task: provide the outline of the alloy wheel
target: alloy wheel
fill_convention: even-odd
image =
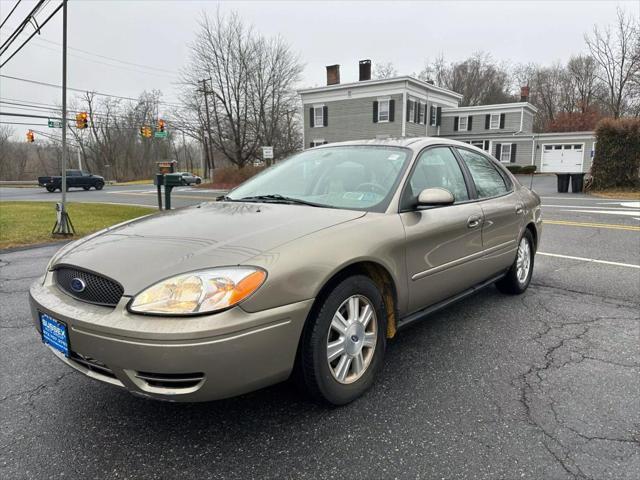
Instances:
[[[523,237],[520,242],[517,253],[516,268],[517,279],[520,284],[524,284],[528,277],[530,269],[531,261],[531,250],[529,242],[527,238]]]
[[[376,348],[378,323],[374,307],[369,299],[361,295],[353,295],[346,299],[337,310],[332,319],[327,337],[327,359],[331,373],[336,381],[343,384],[350,384],[361,378],[371,363]]]

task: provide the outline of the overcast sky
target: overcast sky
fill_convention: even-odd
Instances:
[[[442,54],[449,60],[460,60],[479,50],[487,51],[497,60],[511,63],[532,62],[547,64],[562,61],[585,50],[583,35],[596,24],[605,25],[614,23],[618,4],[633,15],[640,16],[640,1],[416,1],[412,2],[390,1],[332,2],[296,1],[117,1],[70,0],[68,10],[68,45],[91,53],[69,50],[68,86],[135,98],[144,90],[161,89],[166,101],[176,101],[175,77],[187,61],[189,43],[194,37],[199,17],[204,11],[214,15],[218,6],[224,11],[235,10],[265,36],[280,35],[288,41],[306,65],[300,86],[319,86],[325,83],[325,65],[340,63],[342,82],[357,80],[357,61],[369,57],[374,63],[392,61],[401,75],[421,71],[426,61]],[[39,40],[31,42],[2,69],[1,74],[61,84],[60,47],[50,42],[61,43],[62,19],[59,13],[44,28]],[[0,99],[14,99],[46,103],[60,103],[60,90],[0,78]],[[0,44],[35,4],[35,0],[23,0],[7,23],[0,30]],[[16,1],[0,0],[0,18],[4,19]],[[41,22],[60,0],[51,0],[44,13],[37,16]],[[29,126],[15,126],[21,136]],[[0,121],[21,121],[4,116]],[[112,57],[128,63],[120,63],[103,57]],[[154,69],[143,69],[132,64],[141,64]],[[1,111],[11,111],[2,103]]]

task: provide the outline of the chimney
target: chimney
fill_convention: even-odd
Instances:
[[[340,83],[340,64],[332,65],[326,67],[327,79],[327,85],[334,85]]]
[[[371,60],[368,59],[359,61],[359,81],[364,81],[371,80]]]
[[[526,86],[522,86],[521,89],[521,94],[520,101],[523,102],[528,102],[529,100],[529,92],[530,90],[528,85]]]

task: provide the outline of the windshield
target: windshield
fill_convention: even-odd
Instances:
[[[263,200],[274,201],[298,201],[319,206],[370,211],[384,211],[396,189],[400,176],[410,157],[410,151],[404,148],[380,146],[342,146],[310,149],[268,169],[239,186],[228,195],[225,199],[255,201]]]

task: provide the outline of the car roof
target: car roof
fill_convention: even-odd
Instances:
[[[313,148],[328,148],[338,146],[383,146],[408,148],[415,151],[418,151],[429,145],[449,145],[470,147],[470,144],[450,139],[439,137],[413,137],[359,140],[330,143]]]

